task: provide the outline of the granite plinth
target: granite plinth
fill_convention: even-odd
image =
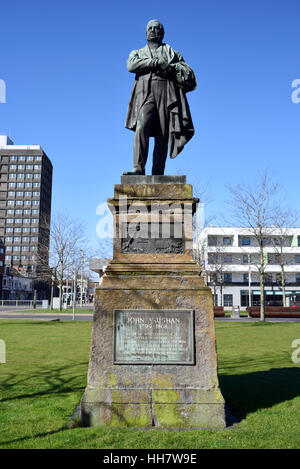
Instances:
[[[121,178],[121,184],[186,184],[186,176],[184,175],[127,175],[122,175]]]
[[[113,259],[109,264],[95,292],[95,306],[87,388],[81,401],[81,420],[84,425],[180,428],[200,428],[221,429],[226,426],[224,402],[218,383],[213,307],[211,291],[206,285],[199,266],[193,259],[192,241],[193,237],[192,218],[197,202],[193,197],[191,186],[184,183],[155,184],[123,184],[115,186],[115,198],[109,200],[113,209],[115,234]],[[120,201],[117,196],[121,193],[129,198],[128,207],[133,198],[141,218],[139,223],[151,224],[151,209],[153,203],[159,202],[174,209],[174,200],[188,215],[183,222],[182,240],[183,252],[171,251],[166,243],[160,243],[161,230],[152,244],[153,249],[143,248],[149,242],[141,237],[138,251],[135,245],[124,249]],[[154,222],[162,225],[164,221],[160,213]],[[172,211],[170,223],[178,220]],[[144,204],[149,208],[143,212],[140,207]],[[150,228],[145,233],[152,233]]]

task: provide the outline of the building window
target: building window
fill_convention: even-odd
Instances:
[[[280,285],[282,284],[282,274],[280,273],[276,273],[276,283]]]
[[[8,192],[8,196],[14,197],[15,196],[15,192],[9,191]]]
[[[223,257],[223,262],[226,263],[230,263],[228,264],[232,263],[232,255],[230,254],[224,254]]]
[[[25,173],[25,178],[28,179],[32,179],[33,178],[33,174],[31,173],[27,173],[26,175]]]
[[[249,237],[242,237],[242,241],[241,242],[242,246],[249,246],[251,244],[250,239]]]
[[[280,263],[280,256],[279,254],[269,253],[268,254],[268,264],[277,265],[281,264]]]
[[[215,236],[208,236],[208,246],[216,246],[217,244],[217,237]]]
[[[273,280],[272,275],[272,273],[267,273],[265,274],[264,275],[264,282],[267,286],[268,285],[272,284]]]
[[[270,238],[263,238],[263,246],[268,246],[272,243],[271,242]]]
[[[14,203],[17,203],[15,204],[19,206],[23,205],[23,201],[22,200],[18,200]]]
[[[295,262],[296,264],[300,264],[300,255],[295,255]]]
[[[224,283],[232,283],[232,273],[224,273]]]
[[[18,165],[18,170],[24,170],[25,169],[25,165],[21,164],[23,165]]]
[[[15,202],[14,200],[8,200],[7,203],[8,206],[13,206]]]
[[[12,161],[16,161],[17,160],[17,156],[11,155],[13,156],[10,156],[9,160]]]
[[[225,294],[223,295],[224,303],[224,307],[229,307],[233,305],[233,295],[231,294]]]
[[[26,157],[24,156],[18,156],[18,161],[25,161]]]
[[[296,273],[296,284],[299,285],[300,285],[300,273]]]
[[[248,256],[249,255],[243,255],[243,262],[244,264],[248,264],[248,259],[249,261]]]
[[[243,281],[244,283],[248,283],[249,281],[249,273],[244,273],[243,276]]]
[[[213,253],[209,253],[208,256],[208,263],[211,264],[216,264],[217,262],[217,258],[218,258],[217,254]]]
[[[40,192],[33,192],[33,194],[32,192],[33,196],[40,196]]]
[[[226,246],[231,246],[232,244],[232,238],[230,237],[223,237],[223,245]]]
[[[8,179],[12,179],[16,178],[16,174],[15,173],[11,173],[9,174],[8,175]]]

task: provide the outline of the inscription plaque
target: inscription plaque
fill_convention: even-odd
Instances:
[[[179,364],[190,365],[194,364],[194,314],[193,310],[178,310],[114,310],[114,364]]]

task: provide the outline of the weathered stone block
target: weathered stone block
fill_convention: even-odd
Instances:
[[[212,296],[201,275],[201,268],[193,261],[192,252],[188,243],[192,238],[192,218],[188,216],[183,233],[183,253],[168,253],[142,251],[133,253],[122,252],[122,244],[119,239],[115,239],[114,256],[96,290],[93,328],[87,387],[81,402],[81,421],[87,425],[130,426],[144,427],[156,425],[168,428],[225,428],[224,400],[219,389],[218,381]],[[152,200],[170,204],[176,199],[182,206],[187,203],[190,211],[194,213],[196,201],[192,194],[192,187],[186,184],[149,184],[125,184],[115,186],[115,196],[121,194],[134,198],[141,202]],[[120,233],[119,222],[118,200],[114,200],[115,233]],[[192,323],[186,319],[185,311],[192,311]],[[125,311],[121,321],[115,311]],[[151,223],[151,217],[143,217],[143,223]],[[184,347],[192,347],[192,353],[185,353]]]

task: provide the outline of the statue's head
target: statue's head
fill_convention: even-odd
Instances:
[[[149,21],[146,28],[146,37],[147,41],[151,41],[159,43],[163,43],[162,42],[164,35],[164,29],[162,24],[158,20],[154,19]]]

